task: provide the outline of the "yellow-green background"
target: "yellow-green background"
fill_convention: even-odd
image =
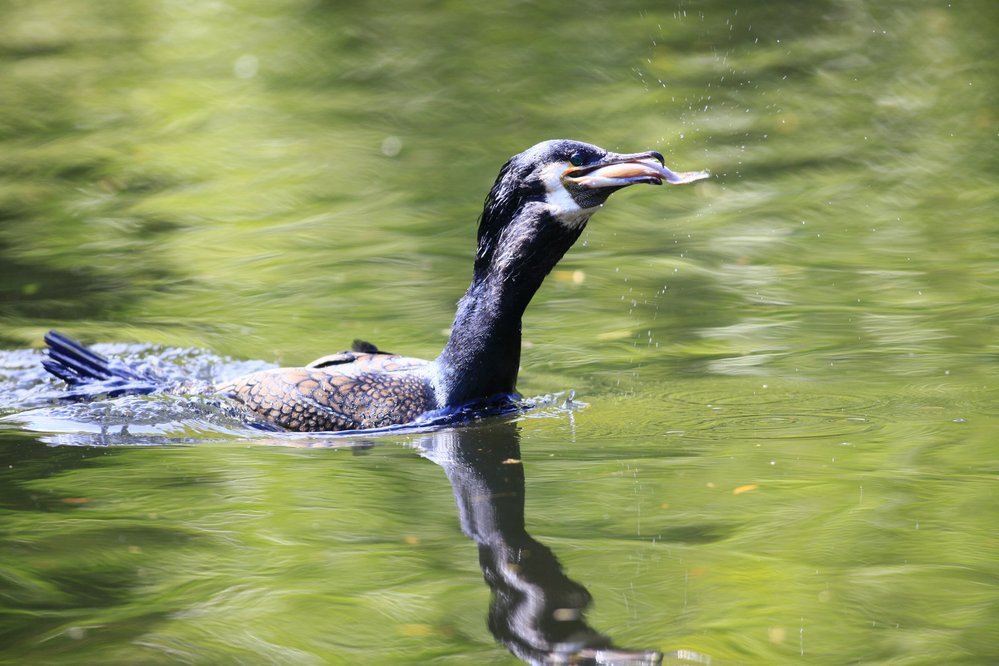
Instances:
[[[4,414],[26,409],[23,361],[51,327],[93,342],[148,342],[287,364],[302,363],[363,337],[393,351],[431,358],[439,350],[470,273],[477,211],[505,158],[545,138],[579,138],[619,151],[662,150],[674,169],[711,169],[713,180],[685,188],[635,188],[612,197],[526,313],[521,391],[528,396],[573,389],[589,407],[521,421],[529,529],[596,598],[590,621],[623,645],[709,654],[713,664],[984,664],[999,660],[997,457],[999,453],[999,227],[997,223],[997,4],[981,1],[586,2],[558,3],[7,0],[0,5],[0,343],[5,349]],[[167,427],[164,447],[73,447],[19,428],[16,419],[0,428],[0,663],[512,663],[485,628],[487,598],[474,545],[461,534],[442,470],[404,446],[412,437],[383,437],[366,457],[335,449],[302,449]]]

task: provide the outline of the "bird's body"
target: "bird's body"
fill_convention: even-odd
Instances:
[[[512,396],[515,392],[520,360],[522,314],[543,280],[580,235],[588,220],[614,191],[633,184],[685,183],[707,177],[705,172],[675,173],[664,167],[662,155],[653,151],[621,156],[586,143],[560,140],[543,142],[511,158],[502,169],[485,202],[480,222],[472,282],[458,305],[449,340],[436,360],[424,360],[380,352],[369,343],[356,343],[353,350],[321,358],[307,366],[259,371],[213,387],[214,391],[238,403],[257,416],[289,430],[310,431],[370,429],[411,422],[425,415]],[[45,338],[51,349],[45,367],[72,385],[112,380],[141,384],[146,380],[151,389],[140,392],[169,389],[96,354],[64,336],[52,332]]]
[[[421,415],[439,408],[431,387],[432,363],[425,360],[374,351],[350,351],[324,357],[304,367],[266,370],[246,375],[216,387],[219,392],[241,403],[253,413],[284,428],[297,431],[334,431],[378,428],[415,421]]]

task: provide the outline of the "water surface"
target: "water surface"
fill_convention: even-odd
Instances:
[[[988,2],[649,3],[489,6],[236,1],[85,4],[37,0],[0,6],[0,345],[0,590],[0,661],[12,663],[512,663],[536,658],[486,620],[504,593],[482,557],[514,544],[550,554],[547,598],[594,599],[577,628],[631,649],[663,651],[667,662],[727,664],[981,664],[999,660],[996,480],[999,424],[999,235],[996,230],[996,4]],[[436,356],[468,279],[480,204],[504,159],[541,139],[578,138],[620,151],[661,150],[676,170],[711,169],[712,180],[684,188],[632,188],[611,198],[526,312],[520,389],[527,397],[575,391],[574,409],[560,402],[455,434],[405,433],[338,441],[254,432],[211,401],[134,398],[66,406],[38,366],[42,333],[54,327],[117,353],[161,356],[212,376],[268,363],[298,364],[347,347],[355,337],[413,356]],[[469,527],[460,489],[491,483],[489,473],[459,477],[434,451],[477,436],[520,451],[524,521],[492,506],[495,539]]]

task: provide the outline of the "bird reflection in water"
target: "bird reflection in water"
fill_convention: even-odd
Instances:
[[[492,593],[488,617],[489,630],[516,656],[529,664],[645,665],[661,664],[663,655],[656,651],[615,649],[610,639],[587,624],[583,612],[593,599],[585,587],[567,577],[554,553],[527,533],[525,526],[525,477],[520,458],[519,429],[513,421],[492,420],[485,423],[437,432],[415,444],[424,456],[443,467],[452,485],[462,529],[478,545],[480,566]]]

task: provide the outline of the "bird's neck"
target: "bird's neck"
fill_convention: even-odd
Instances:
[[[480,234],[473,281],[459,303],[448,342],[436,362],[436,389],[441,407],[451,407],[515,392],[520,360],[522,315],[546,276],[579,236],[585,223],[569,226],[559,223],[541,210],[528,207],[494,239]]]
[[[436,389],[441,406],[453,407],[501,394],[514,392],[519,368],[521,343],[521,317],[526,303],[518,307],[503,306],[510,301],[498,279],[487,279],[482,281],[474,281],[460,301],[447,345],[436,361],[438,385]]]

